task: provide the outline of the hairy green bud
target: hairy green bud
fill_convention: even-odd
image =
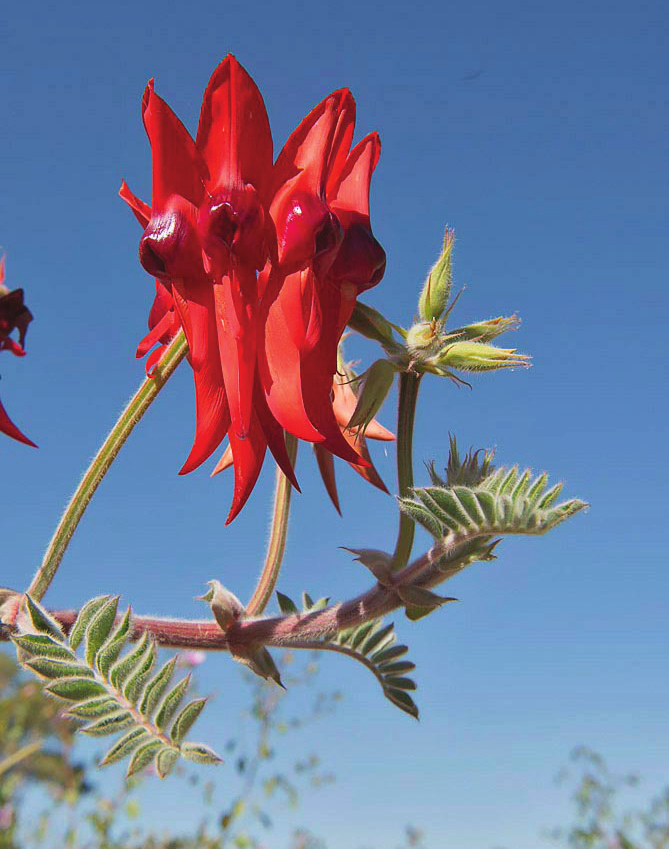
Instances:
[[[365,373],[363,385],[358,397],[357,405],[347,426],[350,429],[359,428],[362,435],[382,405],[393,383],[397,368],[393,363],[385,359],[381,359],[374,362]]]
[[[483,371],[520,366],[529,367],[530,363],[528,355],[517,353],[515,349],[504,349],[485,343],[469,341],[448,344],[435,358],[435,365],[445,369],[456,369],[466,371]]]
[[[437,320],[441,318],[445,310],[450,295],[452,283],[452,270],[451,255],[454,242],[454,233],[452,229],[446,228],[442,251],[437,261],[429,273],[420,296],[418,305],[420,317],[426,321]]]

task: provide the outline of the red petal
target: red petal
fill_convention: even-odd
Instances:
[[[251,425],[247,438],[240,440],[231,429],[229,436],[234,459],[235,481],[233,499],[229,515],[226,520],[226,525],[232,521],[247,501],[259,475],[266,452],[267,443],[257,418],[254,414],[252,418]]]
[[[336,483],[334,460],[333,454],[319,444],[314,444],[313,448],[321,476],[327,492],[335,508],[341,517],[342,516]]]
[[[134,212],[135,216],[143,228],[145,228],[151,216],[151,207],[135,195],[128,186],[125,180],[123,180],[119,191],[120,197],[126,201]]]
[[[139,343],[136,353],[136,357],[139,358],[145,355],[153,345],[160,341],[164,334],[170,331],[174,322],[174,313],[168,312],[160,320]],[[149,366],[147,362],[147,371],[149,370]]]
[[[254,186],[263,199],[267,200],[272,169],[273,147],[270,127],[263,98],[254,81],[233,55],[229,54],[214,71],[204,95],[196,143],[207,164],[209,172],[209,188],[240,186],[247,183]]]
[[[364,437],[359,437],[355,434],[348,431],[344,431],[343,436],[349,443],[353,447],[358,451],[367,462],[366,466],[359,464],[350,463],[351,467],[366,480],[382,491],[388,494],[388,489],[373,464]]]
[[[244,440],[250,427],[256,367],[257,313],[257,285],[255,271],[240,267],[235,268],[234,263],[231,272],[223,275],[214,285],[214,297],[216,313],[216,325],[221,365],[231,412],[233,426],[238,437]]]
[[[233,465],[234,460],[233,459],[232,448],[230,444],[228,444],[225,449],[223,454],[212,471],[211,474],[212,477],[229,468]]]
[[[297,491],[301,491],[289,456],[286,447],[284,430],[274,418],[268,407],[258,378],[255,385],[254,400],[254,408],[271,452],[279,467]]]
[[[176,193],[199,207],[204,192],[204,181],[206,177],[206,168],[188,131],[166,102],[155,93],[153,79],[151,79],[144,93],[142,104],[144,124],[151,144],[153,157],[153,195],[152,206],[154,213],[163,208],[168,198]]]
[[[206,363],[200,370],[194,373],[196,396],[196,434],[192,448],[179,474],[185,474],[193,470],[208,458],[218,447],[228,431],[230,424],[230,415],[220,369],[211,363]]]
[[[22,433],[9,417],[1,402],[0,403],[0,432],[5,434],[25,444],[34,447],[38,446]]]
[[[328,184],[328,201],[338,213],[343,210],[355,211],[369,219],[369,193],[372,175],[380,157],[381,145],[379,134],[374,131],[361,140],[351,152],[346,161],[337,181]]]

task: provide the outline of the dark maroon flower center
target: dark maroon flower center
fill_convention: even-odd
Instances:
[[[360,292],[372,287],[379,283],[385,271],[386,263],[386,255],[384,249],[376,239],[368,226],[362,222],[354,222],[347,226],[342,244],[329,270],[330,277],[338,282],[349,282],[354,284]]]

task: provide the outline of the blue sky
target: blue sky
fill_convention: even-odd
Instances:
[[[545,845],[538,832],[566,817],[565,793],[550,782],[575,744],[588,743],[621,769],[637,769],[656,788],[667,779],[666,600],[669,590],[663,532],[666,507],[667,158],[666,7],[659,3],[431,3],[213,3],[43,3],[27,0],[8,9],[0,25],[1,179],[0,243],[7,253],[8,284],[23,287],[34,318],[25,359],[2,357],[1,398],[16,421],[41,447],[36,451],[2,440],[2,585],[25,586],[78,475],[144,372],[133,353],[145,326],[153,283],[137,263],[138,226],[116,194],[123,176],[139,194],[150,195],[150,152],[140,120],[140,97],[148,77],[193,130],[205,84],[218,61],[231,50],[253,75],[265,97],[277,148],[304,114],[329,91],[347,84],[358,100],[358,136],[378,128],[384,146],[372,193],[373,228],[389,254],[386,278],[366,299],[399,323],[410,322],[425,272],[435,258],[445,223],[456,229],[455,280],[466,287],[453,316],[458,323],[518,311],[524,320],[512,343],[533,356],[533,368],[475,377],[472,392],[435,379],[424,384],[415,445],[420,483],[422,460],[446,461],[448,431],[466,445],[497,446],[499,460],[547,470],[593,507],[543,539],[506,540],[495,563],[475,565],[446,588],[461,601],[416,624],[394,617],[418,667],[420,725],[389,707],[364,669],[329,656],[322,662],[321,685],[346,693],[340,709],[291,745],[317,750],[339,781],[278,821],[276,846],[295,823],[328,837],[330,849],[393,846],[407,821],[424,826],[431,849],[530,849]],[[191,599],[215,576],[243,597],[251,591],[264,540],[272,475],[268,468],[241,517],[224,529],[231,483],[201,471],[178,478],[193,432],[192,380],[184,366],[151,409],[97,495],[46,600],[55,606],[74,605],[101,591],[118,592],[138,610],[198,616],[203,606]],[[281,590],[344,598],[365,587],[366,577],[337,546],[391,547],[397,521],[392,500],[366,488],[343,464],[339,469],[344,520],[330,508],[306,448],[297,468],[305,495],[297,498]],[[201,672],[200,687],[218,696],[200,722],[200,735],[215,745],[233,734],[245,694],[228,659],[214,655]],[[147,819],[179,827],[191,814],[175,786],[156,783],[143,796]],[[386,482],[392,481],[392,457],[375,452]],[[350,353],[369,362],[374,346],[352,343]],[[218,793],[224,805],[232,777],[221,768]],[[290,692],[290,706],[298,710],[304,695]],[[392,427],[392,400],[382,420]]]

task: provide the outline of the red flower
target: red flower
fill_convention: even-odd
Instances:
[[[261,273],[261,287],[264,291],[265,344],[259,373],[271,412],[287,430],[305,439],[321,443],[328,450],[349,461],[367,465],[341,434],[332,406],[332,383],[336,371],[338,343],[360,292],[380,281],[385,267],[385,253],[372,234],[369,222],[369,192],[371,177],[381,149],[377,133],[370,134],[349,153],[355,119],[355,103],[348,89],[343,89],[328,96],[310,112],[287,141],[275,165],[273,198],[270,211],[277,231],[277,252],[272,266]]]
[[[28,326],[34,317],[24,304],[22,288],[11,291],[3,284],[5,273],[3,256],[0,260],[0,351],[7,350],[18,356],[25,356],[24,345]],[[0,401],[0,432],[30,446],[37,447],[34,443],[19,430],[9,417]],[[9,336],[14,330],[18,331],[19,336],[17,341]]]
[[[149,331],[138,347],[138,357],[158,343],[146,366],[149,372],[180,325],[186,334],[196,387],[197,421],[194,445],[180,473],[189,472],[208,458],[228,432],[235,469],[235,489],[229,522],[243,506],[258,477],[268,446],[288,479],[298,486],[285,447],[284,428],[302,438],[320,442],[349,461],[367,464],[341,435],[332,409],[331,386],[336,364],[336,347],[358,292],[379,280],[386,257],[369,230],[368,190],[371,173],[378,157],[378,139],[369,136],[349,157],[355,105],[348,91],[336,92],[314,110],[290,138],[276,165],[272,166],[273,144],[264,103],[255,83],[231,54],[216,68],[204,95],[196,141],[149,83],[143,98],[143,117],[153,154],[153,196],[150,208],[122,184],[121,192],[145,230],[140,243],[140,261],[157,279],[157,293],[149,320]],[[298,408],[290,409],[294,394],[284,388],[297,374]],[[372,256],[376,266],[373,272],[360,269]],[[312,387],[305,394],[300,387],[302,379]],[[303,315],[313,305],[313,322]]]

